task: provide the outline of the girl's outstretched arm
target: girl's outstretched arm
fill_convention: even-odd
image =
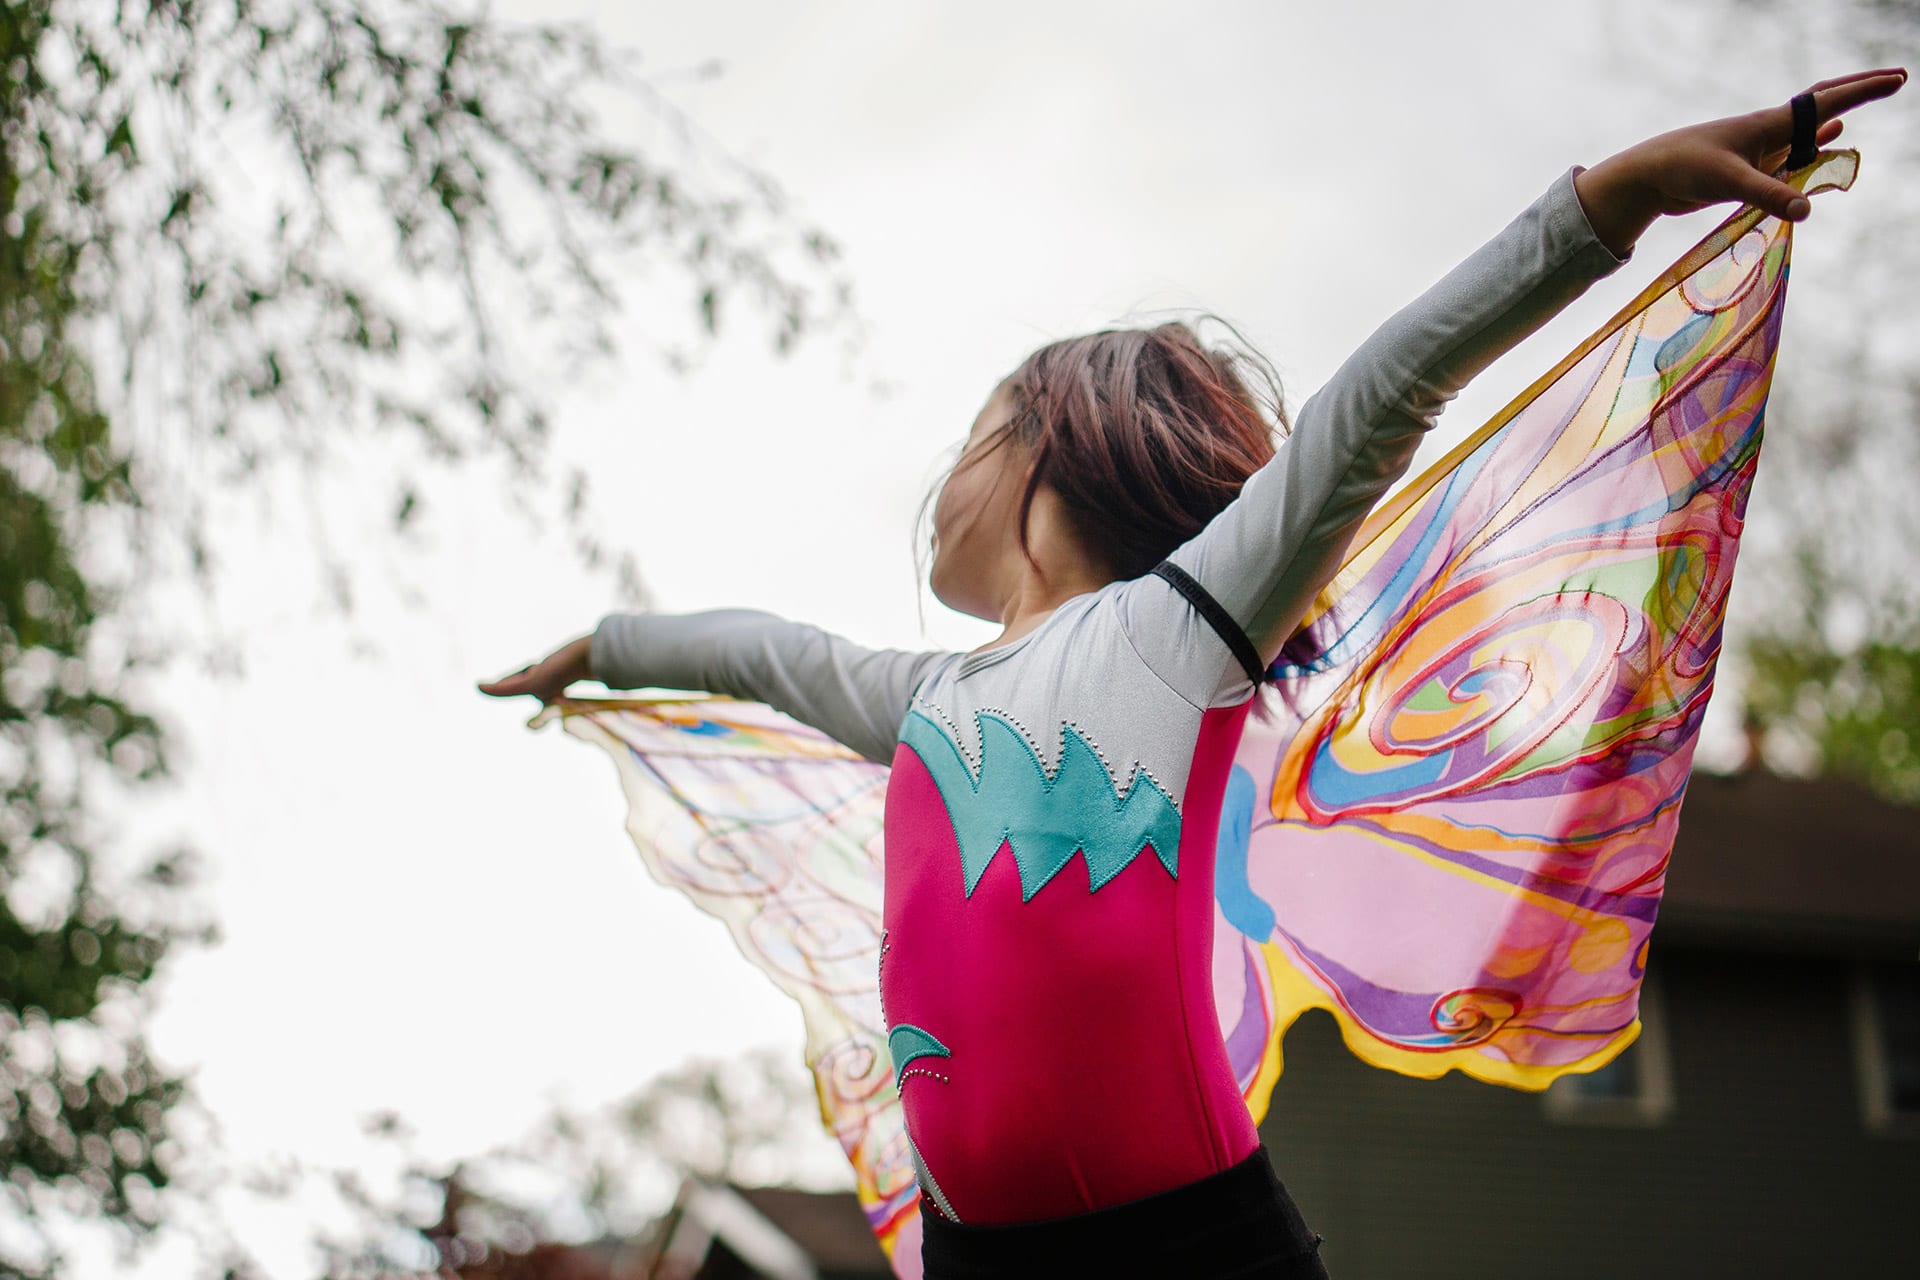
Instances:
[[[1270,662],[1337,567],[1364,517],[1407,468],[1425,431],[1470,379],[1627,259],[1638,236],[1656,216],[1731,200],[1752,200],[1791,219],[1805,216],[1804,199],[1764,170],[1784,161],[1791,138],[1791,112],[1785,105],[1659,135],[1588,170],[1575,166],[1492,239],[1372,334],[1301,408],[1289,437],[1227,507],[1170,557],[1215,597]],[[1225,705],[1244,700],[1251,685],[1226,646],[1164,580],[1152,575],[1127,584],[1119,605],[1129,634],[1149,664],[1196,706]],[[1905,72],[1869,72],[1817,85],[1818,142],[1830,141],[1840,130],[1834,114],[1899,88]]]
[[[818,729],[867,758],[890,764],[911,692],[948,652],[868,649],[822,629],[757,610],[723,609],[688,614],[618,613],[605,616],[590,635],[570,643],[539,664],[481,689],[501,696],[532,692],[547,702],[574,679],[595,679],[615,689],[654,687],[702,691],[761,701]]]

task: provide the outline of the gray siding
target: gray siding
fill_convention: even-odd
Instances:
[[[1862,1122],[1849,1009],[1851,965],[1831,957],[1662,948],[1656,940],[1652,964],[1663,986],[1675,1104],[1667,1121],[1645,1129],[1578,1125],[1548,1120],[1540,1095],[1480,1084],[1453,1074],[1431,1083],[1368,1067],[1345,1051],[1331,1017],[1317,1012],[1302,1019],[1286,1040],[1285,1067],[1262,1131],[1276,1169],[1325,1243],[1322,1253],[1335,1280],[1465,1279],[1845,1276],[1852,1280],[1920,1277],[1920,1141],[1871,1134]]]

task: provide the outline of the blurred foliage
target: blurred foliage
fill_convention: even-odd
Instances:
[[[1920,546],[1920,506],[1911,495],[1920,467],[1920,167],[1920,130],[1908,127],[1920,108],[1911,85],[1893,99],[1850,113],[1838,145],[1862,147],[1862,173],[1853,191],[1816,198],[1814,215],[1797,237],[1793,287],[1767,414],[1766,437],[1729,614],[1727,656],[1750,726],[1763,732],[1772,765],[1846,773],[1895,800],[1920,801],[1915,779],[1920,712],[1913,676],[1920,645],[1920,574],[1913,573],[1914,547]],[[1920,45],[1920,0],[1699,0],[1687,5],[1643,4],[1620,26],[1635,33],[1634,68],[1676,97],[1698,97],[1704,85],[1735,110],[1764,82],[1791,92],[1816,81],[1865,68],[1910,65]],[[1822,257],[1819,272],[1800,270],[1816,244]]]
[[[137,1018],[107,1018],[106,1006],[132,1004],[181,929],[163,914],[188,862],[185,854],[148,867],[143,893],[102,881],[84,785],[86,762],[100,761],[133,782],[152,779],[166,769],[159,726],[101,677],[90,662],[89,627],[115,600],[85,569],[75,509],[108,512],[133,501],[128,455],[114,446],[110,422],[96,400],[91,366],[77,332],[92,311],[84,274],[101,272],[97,237],[80,214],[56,204],[49,189],[65,182],[58,199],[89,201],[128,167],[128,144],[116,133],[79,158],[62,145],[37,56],[55,21],[45,6],[8,4],[0,21],[0,285],[0,744],[0,1102],[0,1158],[10,1217],[30,1223],[53,1213],[110,1219],[135,1235],[154,1230],[173,1154],[168,1121],[184,1085],[152,1061]],[[0,1273],[53,1275],[61,1259],[43,1235],[40,1259],[0,1256]],[[143,918],[128,918],[129,897],[140,900]]]
[[[1744,654],[1748,665],[1746,703],[1759,723],[1775,733],[1787,735],[1814,753],[1819,772],[1856,778],[1889,798],[1920,805],[1920,644],[1869,641],[1839,653],[1819,639],[1799,644],[1775,635],[1751,641]]]
[[[724,316],[766,316],[777,353],[809,334],[856,328],[833,241],[792,219],[777,185],[704,142],[652,85],[583,28],[507,26],[422,1],[8,0],[0,8],[0,844],[0,1162],[10,1235],[0,1250],[0,1276],[58,1275],[66,1226],[104,1226],[128,1262],[164,1223],[190,1226],[210,1275],[251,1269],[211,1200],[219,1178],[194,1164],[215,1147],[188,1083],[155,1063],[147,1047],[148,987],[174,943],[218,936],[195,912],[196,853],[173,846],[121,868],[102,822],[117,796],[170,776],[167,732],[138,698],[138,675],[170,659],[166,616],[132,616],[139,591],[180,574],[205,598],[218,581],[207,513],[224,496],[278,497],[271,470],[287,466],[303,499],[357,438],[378,436],[440,468],[490,458],[507,464],[502,493],[519,510],[550,493],[589,568],[607,559],[589,529],[585,472],[549,477],[547,388],[613,352],[614,269],[664,300],[697,345],[715,341]],[[352,476],[359,489],[377,485],[398,534],[431,518],[422,473],[397,464]],[[628,146],[634,121],[605,126],[591,105],[633,106],[678,137],[678,153]],[[622,345],[652,341],[670,371],[689,368],[695,347],[623,322]],[[351,613],[348,569],[323,545],[331,603]],[[623,594],[641,596],[631,558],[615,566]]]
[[[1764,733],[1770,755],[1804,763],[1817,772],[1854,778],[1894,801],[1920,805],[1920,616],[1881,619],[1865,637],[1844,645],[1832,641],[1833,585],[1822,577],[1818,560],[1801,561],[1803,611],[1797,621],[1777,619],[1745,643],[1745,710],[1750,727]]]
[[[1847,274],[1815,292],[1802,285],[1793,303],[1803,311],[1785,343],[1768,412],[1767,456],[1754,500],[1766,505],[1770,529],[1754,601],[1762,606],[1737,643],[1745,714],[1765,735],[1775,761],[1857,779],[1897,802],[1920,803],[1920,575],[1913,574],[1914,547],[1920,544],[1920,506],[1911,499],[1920,464],[1920,241],[1920,134],[1885,129],[1864,152],[1860,187],[1834,199],[1859,202],[1847,218],[1814,219],[1807,235],[1846,235]],[[1731,0],[1750,38],[1785,42],[1810,80],[1858,68],[1909,63],[1920,44],[1920,0],[1830,0],[1813,6],[1772,0]],[[1914,117],[1910,89],[1894,100],[1860,110]],[[1848,118],[1853,142],[1873,122]]]

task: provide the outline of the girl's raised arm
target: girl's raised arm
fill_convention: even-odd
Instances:
[[[723,609],[682,615],[627,613],[606,615],[591,634],[589,676],[613,688],[660,687],[704,691],[761,701],[818,729],[867,758],[890,765],[912,691],[948,653],[944,651],[874,650],[819,628],[751,609]]]
[[[1468,380],[1630,257],[1632,243],[1657,216],[1743,199],[1791,221],[1807,217],[1808,201],[1771,174],[1787,160],[1795,129],[1793,109],[1783,105],[1670,131],[1610,157],[1593,169],[1571,168],[1502,231],[1378,329],[1302,407],[1292,433],[1228,506],[1169,558],[1198,581],[1242,627],[1265,661],[1271,661],[1337,567],[1364,517],[1406,469],[1424,432]],[[1163,578],[1150,576],[1128,583],[1117,603],[1135,646],[1163,679],[1198,706],[1244,701],[1251,683],[1226,646]],[[1808,91],[1803,123],[1816,129],[1813,141],[1825,145],[1841,132],[1837,114],[1900,89],[1907,75],[1896,68],[1825,80]]]

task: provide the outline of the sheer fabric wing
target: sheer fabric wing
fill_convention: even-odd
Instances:
[[[743,954],[801,1006],[806,1032],[805,1058],[814,1075],[822,1123],[839,1142],[855,1171],[857,1194],[876,1236],[904,1278],[919,1275],[918,1191],[887,1051],[876,978],[881,921],[882,811],[888,772],[816,731],[758,703],[719,698],[673,699],[559,699],[532,718],[532,728],[558,717],[568,733],[605,748],[614,761],[629,803],[627,827],[650,874],[726,923]]]
[[[1743,512],[1757,457],[1788,272],[1790,226],[1747,209],[1731,218],[1562,364],[1368,522],[1346,564],[1273,665],[1268,721],[1249,716],[1222,815],[1217,892],[1216,995],[1238,1074],[1256,1116],[1264,1114],[1286,1027],[1309,1007],[1331,1011],[1350,1049],[1373,1065],[1431,1078],[1457,1068],[1481,1080],[1528,1089],[1604,1064],[1638,1035],[1638,991],[1699,728],[1710,692]],[[1793,178],[1808,191],[1851,184],[1857,155],[1835,151]]]

